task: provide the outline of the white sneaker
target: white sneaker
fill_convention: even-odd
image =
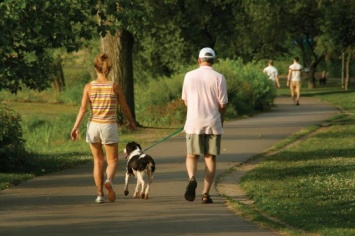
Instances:
[[[116,195],[113,189],[113,186],[111,181],[110,180],[106,180],[104,185],[108,192],[107,193],[107,197],[110,202],[114,202],[116,199]]]
[[[96,203],[104,203],[104,197],[102,196],[98,196],[95,200]]]

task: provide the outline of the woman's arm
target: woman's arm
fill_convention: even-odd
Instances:
[[[71,132],[71,138],[74,142],[79,136],[79,127],[83,118],[84,118],[87,108],[87,106],[89,102],[89,94],[91,87],[91,86],[88,82],[84,88],[83,93],[81,104],[74,126]]]

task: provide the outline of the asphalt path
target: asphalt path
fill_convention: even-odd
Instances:
[[[154,157],[157,167],[150,193],[149,200],[132,199],[135,181],[132,177],[129,188],[131,194],[127,197],[123,196],[125,164],[125,160],[120,153],[118,173],[114,182],[114,186],[118,199],[113,203],[95,204],[96,192],[92,175],[92,163],[60,172],[38,177],[6,190],[0,191],[0,235],[129,235],[213,235],[270,236],[279,234],[237,216],[226,207],[225,199],[214,186],[210,193],[214,204],[202,204],[201,199],[204,167],[202,158],[200,161],[197,176],[198,183],[196,200],[190,203],[183,198],[188,179],[185,167],[185,140],[183,132],[149,149],[147,153]],[[257,154],[262,152],[292,134],[313,124],[319,124],[338,113],[337,109],[314,98],[301,98],[301,106],[294,106],[289,97],[280,97],[275,100],[276,106],[270,111],[250,118],[227,122],[225,124],[225,133],[222,139],[222,154],[218,156],[217,177],[232,167],[247,160]]]

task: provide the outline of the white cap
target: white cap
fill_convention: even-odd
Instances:
[[[213,51],[214,50],[208,47],[205,48],[201,49],[200,53],[199,54],[199,58],[215,58],[215,52]]]

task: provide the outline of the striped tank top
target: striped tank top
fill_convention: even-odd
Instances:
[[[90,112],[89,121],[100,123],[117,123],[117,115],[116,111],[118,102],[117,101],[117,96],[113,90],[113,82],[103,83],[99,83],[95,81],[91,81],[91,89],[89,97],[90,97],[91,110]]]

